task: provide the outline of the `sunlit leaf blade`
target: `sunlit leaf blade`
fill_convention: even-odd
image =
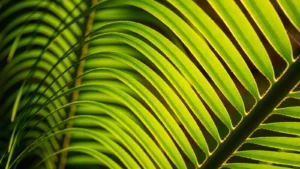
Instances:
[[[287,96],[293,98],[300,99],[300,91],[296,91],[291,93]]]
[[[107,54],[103,53],[105,57],[106,56],[111,57],[115,59],[117,59],[129,65],[133,68],[135,69],[143,75],[149,82],[153,84],[156,88],[163,96],[169,104],[174,111],[181,122],[186,129],[191,135],[194,139],[195,141],[205,153],[209,152],[207,144],[201,131],[196,124],[196,123],[190,114],[187,109],[174,92],[166,83],[166,82],[161,79],[155,72],[145,65],[136,59],[133,58],[125,54],[118,53],[112,52],[108,52]]]
[[[14,118],[15,119],[19,104],[21,97],[23,93],[24,83],[23,83],[19,90],[14,104],[11,117],[11,122],[14,122]]]
[[[143,85],[128,74],[118,70],[110,69],[98,69],[94,70],[90,70],[94,72],[106,74],[116,77],[126,84],[136,92],[152,109],[162,122],[169,131],[172,136],[173,136],[175,141],[178,142],[179,145],[190,159],[194,162],[194,165],[197,165],[197,160],[195,155],[190,145],[183,132],[178,125],[175,120],[161,102],[148,90]],[[95,74],[94,78],[99,75]],[[100,82],[99,80],[99,83],[104,84]],[[109,84],[107,85],[111,85],[113,84]]]
[[[87,155],[75,155],[77,156],[72,156],[68,157],[67,165],[69,166],[88,165],[94,165],[92,164],[100,165],[104,165],[104,163],[98,160],[93,157],[91,157]],[[102,150],[101,152],[103,152]]]
[[[299,32],[300,30],[300,8],[298,0],[278,0],[278,3],[281,7],[287,16],[298,30]]]
[[[237,156],[239,156],[256,160],[261,161],[274,163],[279,164],[284,164],[294,166],[300,166],[300,154],[295,153],[281,152],[270,151],[256,150],[250,150],[246,151],[240,151],[234,154]]]
[[[281,149],[285,150],[300,151],[300,147],[299,142],[300,144],[300,138],[298,137],[260,137],[256,138],[251,138],[247,140],[246,139],[246,143],[251,143],[266,146],[268,147]]]
[[[90,131],[91,135],[92,134],[99,139],[103,139],[100,142],[105,144],[102,144],[109,148],[111,152],[115,153],[120,160],[124,163],[126,167],[131,168],[140,168],[136,161],[120,146],[116,143],[103,136],[101,138],[101,133],[99,131],[95,131],[95,132]],[[85,122],[94,122],[96,121],[88,120]],[[82,122],[83,119],[79,120]],[[87,131],[84,132],[88,133]],[[78,128],[76,131],[77,132]],[[105,121],[104,119],[103,121]]]
[[[202,65],[205,70],[230,102],[243,116],[245,112],[244,105],[241,101],[240,96],[234,84],[230,78],[228,74],[220,62],[209,48],[204,40],[189,26],[180,18],[167,8],[155,2],[141,1],[120,1],[116,0],[115,2],[118,4],[127,4],[139,7],[151,13],[156,17],[162,22],[166,24],[183,42],[186,46],[191,52],[199,63]],[[193,43],[189,37],[193,37],[194,40],[201,44],[201,49]],[[224,123],[227,125],[229,129],[231,128],[229,122]],[[214,68],[210,67],[215,64]],[[218,76],[222,73],[222,77]],[[225,119],[224,116],[221,120]],[[226,116],[226,120],[230,120],[227,118]],[[160,10],[153,10],[158,9]]]
[[[153,141],[145,132],[141,130],[139,126],[134,122],[123,112],[117,113],[120,111],[112,106],[108,106],[104,104],[91,101],[81,101],[77,102],[70,103],[50,113],[49,115],[55,113],[61,109],[74,105],[94,106],[98,108],[98,110],[103,111],[110,115],[114,118],[122,125],[128,130],[137,138],[141,138],[138,140],[149,153],[157,163],[159,166],[163,166],[167,168],[171,168],[164,156],[156,145]],[[76,116],[67,119],[62,122],[66,123],[72,120],[80,121],[85,119],[92,120],[98,125],[105,128],[113,134],[125,145],[131,145],[126,147],[132,151],[138,160],[141,160],[142,165],[152,168],[153,164],[151,162],[147,157],[141,148],[122,130],[111,120],[106,120],[99,117],[88,115],[79,115],[81,116]],[[72,128],[71,129],[67,129],[59,131],[46,137],[50,138],[58,134],[68,132],[72,132],[76,134],[79,134],[76,129]],[[33,149],[32,145],[37,146],[43,142],[38,139],[23,151],[17,159],[22,155],[27,153],[28,150]],[[72,88],[71,91],[75,91]],[[43,134],[47,135],[47,133]]]
[[[195,140],[196,143],[202,148],[204,152],[208,153],[209,152],[207,144],[201,131],[197,126],[193,118],[191,117],[186,108],[176,95],[166,83],[155,73],[145,65],[143,64],[139,61],[133,58],[123,54],[117,53],[107,53],[108,55],[107,56],[120,60],[125,63],[126,63],[132,67],[137,70],[150,82],[154,85],[159,92],[163,95],[166,100],[174,110],[174,111],[183,125]]]
[[[300,119],[300,106],[297,106],[293,107],[288,107],[284,108],[276,109],[273,113],[282,115],[289,116],[291,117]]]
[[[11,61],[13,57],[17,47],[20,40],[20,36],[17,36],[17,37],[14,41],[12,46],[11,47],[9,54],[7,58],[7,61],[10,62]]]
[[[262,73],[268,79],[273,83],[275,82],[273,67],[271,63],[270,59],[262,43],[255,32],[253,28],[245,16],[234,1],[225,1],[227,2],[216,0],[209,0],[209,2],[223,20],[239,43],[243,49],[250,59],[254,64]]]
[[[72,92],[75,90],[93,90],[103,92],[113,97],[121,102],[134,112],[154,136],[157,140],[164,150],[169,156],[175,164],[176,165],[181,167],[179,168],[186,168],[185,163],[184,163],[182,158],[173,142],[169,136],[169,135],[165,130],[159,123],[150,113],[144,106],[131,96],[126,93],[125,92],[118,89],[114,89],[108,86],[106,86],[99,84],[90,84],[86,85],[82,85],[69,90],[68,93]],[[145,112],[142,114],[138,113],[140,112]]]
[[[290,168],[278,166],[263,164],[258,164],[242,163],[227,163],[229,164],[225,164],[224,167],[232,169],[258,169],[256,168],[265,169],[290,169]]]
[[[220,54],[224,60],[228,65],[232,71],[237,77],[249,92],[257,99],[260,97],[258,91],[257,86],[252,74],[251,74],[250,70],[241,56],[238,51],[226,35],[208,15],[200,8],[196,4],[192,2],[185,3],[181,1],[172,0],[171,2],[177,9],[181,10],[184,15],[190,20],[209,42],[216,50]]]
[[[120,146],[117,143],[102,135],[101,132],[97,131],[90,130],[86,129],[76,128],[75,127],[73,128],[68,130],[68,132],[79,133],[80,133],[86,136],[94,139],[100,143],[101,143],[106,147],[113,153],[117,155],[117,157],[121,159],[124,164],[129,168],[140,168],[139,166],[132,157],[130,157],[128,153]],[[95,120],[94,120],[82,118],[81,119],[77,119],[78,121],[80,120],[80,122],[95,122]],[[97,123],[104,123],[105,125],[105,119],[102,119],[102,120]],[[88,146],[84,146],[87,148],[88,148]]]
[[[271,123],[259,125],[261,126],[258,128],[274,131],[288,134],[297,135],[299,136],[300,134],[300,123],[296,122],[279,122],[275,123]]]
[[[135,113],[139,116],[139,117],[156,138],[163,148],[168,155],[175,164],[177,166],[180,168],[186,168],[182,158],[178,150],[169,136],[163,128],[150,114],[144,107],[127,94],[125,92],[119,91],[115,89],[113,90],[103,86],[95,86],[100,90],[112,96],[121,101],[127,106],[134,112],[146,112],[142,114]]]
[[[218,87],[223,91],[227,92],[232,104],[243,114],[245,114],[244,106],[241,99],[236,99],[240,97],[240,96],[235,86],[230,78],[227,73],[223,71],[222,73],[223,77],[221,78],[217,72],[214,71],[224,68],[214,55],[207,45],[204,40],[198,36],[186,23],[167,8],[160,4],[156,2],[140,1],[136,0],[128,1],[113,0],[111,4],[118,5],[130,5],[138,7],[150,12],[161,21],[166,24],[170,28],[171,28],[174,33],[178,34],[178,38],[182,40],[195,56],[199,63],[204,65],[203,66],[207,68],[206,70],[209,71],[213,79],[218,79]],[[230,129],[232,129],[231,121],[227,113],[221,113],[222,117],[220,120]],[[195,37],[198,43],[203,43],[201,50],[193,43],[189,37]],[[221,85],[224,81],[228,82],[232,82],[229,87],[229,84],[225,85]],[[210,67],[213,65],[220,65],[215,68]],[[178,25],[182,25],[179,29]],[[176,25],[174,21],[176,21]],[[161,10],[154,10],[159,9]]]
[[[135,32],[145,37],[150,41],[157,46],[161,46],[161,51],[165,53],[170,59],[179,69],[194,86],[198,92],[206,94],[203,96],[204,100],[207,100],[207,104],[211,105],[213,110],[224,109],[223,105],[215,92],[209,83],[205,78],[190,60],[186,58],[186,57],[178,48],[159,33],[147,27],[137,23],[131,22],[116,22],[106,25],[103,29],[108,28],[117,29],[115,28],[123,29],[127,29]],[[195,110],[195,114],[203,124],[210,133],[218,140],[219,138],[217,129],[208,112],[203,105],[195,102],[199,106],[198,110],[193,107],[192,106],[192,110]],[[167,61],[161,61],[164,59],[160,59],[154,59],[157,60],[161,60],[157,62],[165,63]],[[152,34],[154,36],[148,36]],[[111,29],[108,30],[111,31]]]
[[[33,167],[35,168],[39,166],[38,165],[49,158],[53,157],[54,155],[59,154],[66,151],[70,151],[79,152],[90,155],[91,156],[98,160],[107,166],[111,168],[122,169],[122,167],[121,166],[106,155],[93,149],[92,149],[85,147],[69,147],[62,149],[49,156],[44,158],[40,163],[36,164],[37,165]]]
[[[93,122],[92,124],[100,125],[98,126],[104,127],[113,134],[115,138],[119,140],[134,156],[141,164],[144,168],[152,168],[155,166],[154,165],[150,159],[146,154],[143,149],[139,146],[137,142],[136,142],[124,131],[119,127],[115,124],[117,123],[112,120],[108,120],[104,121],[102,119],[93,117],[95,118],[94,119],[90,117],[89,117],[85,119],[91,120],[93,120],[94,124]],[[84,116],[80,116],[82,117],[79,117],[77,121],[85,120]],[[83,102],[77,102],[80,104],[85,104],[88,106],[93,104],[91,104]],[[165,165],[166,167],[168,166],[166,165]]]
[[[270,1],[256,1],[254,2],[250,0],[243,0],[241,1],[264,34],[267,39],[268,39],[270,43],[281,56],[290,64],[293,62],[292,50],[287,33],[277,13],[273,7]]]

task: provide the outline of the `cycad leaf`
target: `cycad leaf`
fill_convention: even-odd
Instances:
[[[182,158],[173,142],[169,136],[169,135],[157,120],[152,116],[148,110],[144,107],[136,100],[131,96],[124,92],[118,89],[112,89],[111,87],[102,85],[100,84],[90,84],[88,85],[82,85],[69,90],[68,93],[72,92],[75,90],[91,90],[100,91],[105,93],[118,100],[131,109],[139,118],[154,136],[160,144],[164,150],[170,157],[175,164],[176,165],[181,167],[179,168],[186,168]],[[161,166],[163,166],[167,164],[169,164],[165,162],[162,162],[165,164]],[[143,132],[138,132],[141,134],[146,134]],[[138,112],[140,112],[145,112],[142,114]],[[134,126],[132,125],[127,125],[132,127]],[[148,141],[146,142],[150,141],[149,140],[147,136]],[[163,160],[164,161],[165,160],[161,159],[159,161]],[[65,92],[64,95],[66,94]]]
[[[71,128],[73,129],[69,129],[68,132],[79,133],[81,133],[88,137],[89,137],[93,138],[107,147],[112,152],[119,155],[116,156],[119,157],[125,165],[129,168],[140,168],[138,164],[132,159],[126,151],[121,148],[118,144],[107,138],[101,135],[102,133],[98,131],[94,131],[86,129],[76,128]],[[81,118],[80,121],[81,122],[87,122],[85,121],[92,122],[96,122],[90,119]],[[103,119],[98,123],[103,123],[104,119]],[[88,148],[88,146],[84,146],[87,148]],[[78,119],[77,119],[78,121],[80,120]]]
[[[288,96],[293,98],[300,99],[300,91],[297,91],[290,93]]]
[[[196,124],[196,123],[186,108],[183,104],[179,99],[178,97],[164,81],[155,73],[148,67],[137,60],[127,55],[119,53],[111,53],[113,52],[105,54],[109,57],[112,57],[119,60],[129,65],[138,71],[157,88],[158,91],[163,95],[166,100],[174,110],[174,111],[179,119],[183,124],[183,125],[195,140],[196,143],[201,147],[204,152],[208,154],[209,150],[207,144],[201,131]]]
[[[140,104],[126,93],[121,91],[117,91],[116,89],[113,90],[103,86],[94,86],[99,89],[97,90],[102,90],[102,92],[104,92],[121,101],[127,106],[134,112],[136,112],[136,114],[144,123],[150,131],[154,135],[165,151],[178,168],[186,168],[183,160],[178,150],[171,139],[167,133],[154,117],[150,115],[149,111],[148,111]],[[138,112],[144,112],[143,114],[139,114]]]
[[[124,131],[115,125],[113,120],[107,120],[105,121],[94,118],[97,125],[104,126],[118,139],[122,144],[128,148],[130,152],[134,155],[144,168],[153,168],[154,166],[154,165],[150,159],[145,153],[141,147]],[[79,116],[78,120],[80,120],[84,119],[84,115],[83,118],[80,118]],[[92,118],[88,118],[86,119],[92,120]],[[86,104],[83,102],[81,102],[81,104]],[[107,123],[111,124],[112,125],[107,125]],[[167,166],[166,164],[163,165]]]
[[[14,121],[17,111],[21,97],[23,92],[24,84],[24,82],[19,90],[14,104],[11,117],[11,122],[15,122]],[[10,147],[9,148],[10,150]]]
[[[0,3],[0,20],[7,23],[0,30],[0,127],[4,128],[0,135],[0,168],[72,168],[167,168],[200,168],[204,169],[225,168],[245,168],[251,169],[262,168],[285,169],[289,167],[300,167],[299,154],[300,118],[299,100],[300,61],[294,43],[292,51],[287,32],[293,41],[295,32],[290,31],[290,23],[280,14],[281,8],[294,26],[299,30],[299,8],[296,0],[278,1],[280,9],[276,7],[276,2],[243,0],[239,2],[231,0],[225,2],[217,0],[181,2],[177,0],[163,1],[135,0],[80,0],[64,1],[48,0],[15,2],[4,1]],[[265,40],[263,34],[277,53],[288,62],[283,72],[277,68],[282,59],[267,55],[273,53],[273,49],[264,47]],[[271,82],[266,88],[263,84],[266,79]],[[14,123],[9,122],[10,118],[15,119]],[[279,76],[275,79],[274,70]]]
[[[117,70],[109,69],[100,69],[96,70],[91,70],[94,72],[98,72],[106,74],[109,74],[116,77],[122,81],[135,91],[153,110],[165,126],[169,131],[172,136],[173,136],[175,141],[177,141],[179,145],[190,159],[193,161],[194,165],[197,165],[197,160],[195,155],[189,143],[184,134],[174,119],[167,110],[157,98],[139,82],[130,76],[130,74],[127,74]],[[96,76],[99,74],[95,75]]]
[[[223,20],[246,53],[255,66],[261,71],[263,75],[273,83],[275,82],[275,78],[272,64],[267,53],[265,49],[254,30],[247,19],[234,1],[225,1],[227,2],[216,0],[210,0],[208,1]]]
[[[232,169],[258,169],[256,168],[265,169],[290,169],[290,168],[278,166],[271,165],[261,164],[255,164],[239,163],[227,163],[229,164],[225,164],[224,167]]]
[[[261,137],[257,138],[251,138],[245,141],[248,143],[251,143],[265,146],[275,148],[284,149],[282,150],[287,150],[300,151],[300,147],[299,142],[300,142],[300,138],[296,137]]]
[[[257,24],[265,35],[265,36],[273,46],[280,55],[290,64],[291,64],[293,59],[292,52],[291,44],[290,44],[288,36],[282,23],[278,15],[272,5],[270,1],[256,1],[254,2],[250,0],[243,0],[241,1],[256,22]]]
[[[106,165],[107,166],[111,168],[119,169],[123,169],[122,168],[121,166],[106,155],[103,154],[93,149],[88,148],[84,147],[67,147],[69,148],[62,149],[53,154],[49,156],[44,158],[41,162],[50,158],[55,155],[66,151],[70,151],[81,152],[89,155],[100,161]],[[37,164],[34,168],[38,166],[40,164]]]
[[[299,136],[300,134],[300,123],[298,122],[279,122],[275,123],[271,123],[265,124],[260,125],[261,130],[262,129],[265,129],[274,131],[288,134],[297,135]]]
[[[237,89],[232,80],[229,76],[225,69],[217,58],[209,48],[205,41],[189,26],[179,17],[167,8],[160,4],[154,1],[150,3],[147,1],[140,1],[136,0],[126,1],[114,0],[113,2],[117,4],[133,5],[134,6],[139,7],[147,11],[156,17],[162,22],[166,24],[183,42],[186,45],[197,60],[200,63],[227,98],[234,106],[243,116],[245,113],[245,109],[240,95]],[[229,117],[223,113],[223,117],[221,119],[226,125],[230,129],[232,129],[232,125]],[[197,41],[197,43],[200,43],[201,49],[194,43],[191,41],[190,37],[193,37],[194,41]],[[222,77],[219,75],[222,74]],[[214,65],[214,67],[211,66]]]
[[[127,116],[126,112],[117,109],[112,106],[108,106],[102,103],[95,102],[91,101],[77,101],[79,102],[74,102],[66,105],[48,114],[48,116],[55,113],[63,108],[69,107],[73,105],[94,106],[94,110],[104,111],[106,113],[111,116],[115,119],[128,130],[131,134],[137,138],[140,138],[139,141],[144,148],[150,155],[159,166],[163,166],[167,168],[172,168],[162,153],[150,137],[131,119]],[[89,120],[93,120],[98,125],[106,129],[112,133],[122,144],[127,145],[128,148],[141,163],[143,166],[153,168],[153,164],[150,159],[146,156],[144,151],[140,147],[126,132],[122,130],[118,127],[117,123],[111,120],[106,120],[99,117],[87,115],[80,115],[62,121],[65,123],[72,120],[83,121],[86,119]],[[60,131],[61,132],[73,132],[79,134],[74,128]],[[71,89],[72,91],[75,89]]]
[[[300,119],[300,106],[296,106],[294,107],[290,107],[277,109],[272,113],[283,115],[289,116],[291,117]]]
[[[300,154],[295,153],[279,152],[270,151],[254,150],[250,150],[246,151],[240,151],[234,154],[237,156],[239,156],[252,159],[261,161],[270,162],[278,164],[285,164],[293,166],[300,166]]]
[[[181,1],[172,0],[171,2],[177,9],[181,10],[184,15],[190,20],[203,35],[222,57],[228,65],[232,71],[237,77],[245,87],[256,99],[260,98],[257,88],[256,83],[248,67],[242,57],[227,36],[223,32],[204,11],[191,1],[192,2],[184,3]]]
[[[294,25],[298,30],[299,32],[300,30],[300,9],[298,0],[278,0],[278,2],[281,7],[286,14]]]
[[[213,89],[205,78],[190,60],[186,58],[184,54],[173,44],[160,34],[157,32],[143,25],[132,22],[114,22],[113,24],[109,24],[104,27],[113,28],[127,29],[135,32],[140,34],[145,37],[154,44],[161,47],[162,52],[166,54],[186,77],[190,81],[192,85],[194,85],[196,90],[203,95],[204,100],[211,106],[213,110],[225,109],[217,95]],[[202,104],[198,102],[194,102],[199,108],[195,110],[195,107],[191,107],[195,112],[195,114],[207,129],[214,137],[218,141],[219,139],[218,132],[215,125],[210,116]],[[167,63],[163,58],[158,59],[155,58],[154,63]],[[216,113],[218,117],[226,116],[221,114]],[[199,78],[195,80],[195,74]],[[152,57],[148,59],[153,60]],[[154,36],[148,36],[152,34]],[[195,96],[192,97],[195,98]]]

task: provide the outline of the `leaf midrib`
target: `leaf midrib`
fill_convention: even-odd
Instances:
[[[270,89],[265,95],[255,106],[248,114],[235,128],[226,138],[204,162],[199,168],[204,169],[215,169],[221,167],[239,148],[243,144],[247,138],[249,138],[252,134],[266,119],[272,112],[286,97],[295,87],[299,83],[300,79],[300,56],[290,66]]]
[[[95,15],[95,11],[94,11],[89,14],[86,25],[85,36],[88,40],[89,36],[89,35],[92,30],[92,28],[94,20]],[[58,168],[60,169],[64,169],[66,165],[67,159],[67,151],[63,151],[60,157],[60,161],[58,165]],[[71,140],[71,136],[70,134],[66,134],[63,140],[62,150],[64,148],[68,148]],[[76,72],[77,76],[80,76],[83,72],[85,65],[85,60],[82,60],[79,64]],[[89,44],[87,43],[82,47],[81,54],[79,60],[83,59],[87,54],[89,46]],[[68,118],[70,118],[74,116],[76,111],[76,107],[74,104],[72,107],[71,105],[70,112]],[[78,100],[79,95],[79,91],[75,91],[73,94],[72,98],[72,102],[74,102]],[[82,78],[78,78],[75,82],[75,86],[79,86],[81,83]],[[74,127],[73,126],[73,122],[71,122],[67,124],[66,129]],[[98,0],[92,0],[91,4],[92,6],[96,5]]]

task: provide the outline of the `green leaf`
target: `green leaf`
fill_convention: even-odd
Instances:
[[[278,123],[274,123],[262,124],[259,128],[263,129],[270,130],[274,131],[288,134],[297,135],[299,136],[300,134],[300,123],[296,122],[276,122]]]
[[[234,154],[237,156],[239,156],[256,160],[278,164],[285,164],[293,166],[300,166],[300,154],[295,153],[279,152],[268,151],[256,150],[250,150],[246,151],[240,151]]]
[[[119,53],[111,52],[106,52],[108,53],[103,53],[104,55],[105,56],[114,58],[119,60],[129,65],[135,69],[143,75],[149,82],[153,84],[156,88],[163,96],[169,104],[172,109],[173,109],[177,116],[189,133],[193,137],[195,141],[205,153],[209,153],[208,147],[206,143],[203,135],[201,131],[198,127],[195,121],[190,114],[187,109],[174,92],[166,83],[165,81],[164,81],[154,72],[150,68],[143,64],[139,61],[133,58],[128,55]]]
[[[53,154],[49,156],[44,158],[40,163],[36,164],[33,168],[36,168],[41,163],[49,158],[51,158],[53,156],[66,151],[72,151],[84,153],[89,155],[100,161],[106,165],[107,166],[111,168],[120,169],[122,169],[122,167],[110,158],[107,156],[95,150],[89,148],[83,147],[67,147],[69,148],[62,149]]]
[[[130,76],[130,74],[122,73],[124,72],[112,69],[103,69],[99,68],[101,69],[94,69],[87,72],[85,73],[95,72],[104,74],[108,74],[116,77],[120,80],[126,84],[136,92],[151,108],[169,131],[170,133],[174,138],[174,139],[179,145],[189,158],[190,158],[196,167],[197,164],[197,160],[195,155],[190,144],[185,136],[183,132],[178,125],[175,120],[168,111],[162,103],[148,90],[139,82]],[[98,82],[102,84],[104,83],[102,82]],[[111,86],[113,84],[107,84]],[[94,75],[97,76],[98,74]]]
[[[226,3],[222,1],[216,0],[209,0],[209,2],[223,20],[230,30],[249,58],[257,68],[271,83],[275,83],[275,78],[272,64],[268,55],[262,43],[247,19],[234,1],[226,1]]]
[[[295,40],[289,26],[289,20],[298,29],[299,8],[296,1],[278,1],[280,9],[272,2],[265,1],[253,2],[246,0],[239,2],[230,0],[226,2],[216,0],[183,2],[174,0],[166,1],[132,0],[98,0],[86,1],[82,0],[62,1],[48,0],[44,1],[22,1],[18,2],[0,1],[0,20],[6,22],[0,29],[0,127],[3,131],[0,136],[0,168],[69,168],[167,168],[200,168],[204,169],[225,168],[268,168],[281,169],[299,167],[299,111],[297,86],[300,79],[300,58],[295,47],[292,51],[287,32],[291,39]],[[280,71],[273,57],[268,55],[264,46],[268,42],[288,63],[283,73],[275,80],[274,73]],[[256,80],[260,80],[256,68],[271,82],[265,92],[265,86],[257,86]],[[281,8],[286,15],[283,26],[281,22]],[[267,40],[260,40],[262,34]]]
[[[99,109],[104,111],[115,119],[127,129],[143,146],[155,160],[158,164],[159,166],[163,166],[168,168],[172,168],[168,162],[165,157],[157,146],[149,136],[134,122],[124,113],[119,111],[121,110],[113,107],[105,105],[106,104],[96,102],[88,101],[81,101],[79,102],[75,102],[68,105],[69,107],[73,104],[93,105],[98,107]],[[90,90],[92,89],[98,91],[99,89],[98,90],[96,86],[95,84],[93,85],[86,85],[75,88],[76,89],[71,89],[63,94],[61,95],[64,95],[78,89],[83,90]],[[71,120],[77,118],[87,118],[96,119],[96,121],[100,121],[95,117],[91,116],[76,116],[71,119],[67,119],[67,120]],[[126,135],[122,135],[123,139],[127,138]],[[134,150],[138,152],[139,149]],[[141,154],[139,153],[133,153],[136,154]],[[121,113],[116,113],[116,112],[120,112]],[[96,87],[96,88],[92,88],[94,87],[92,86]],[[52,98],[55,99],[57,98]]]
[[[297,91],[290,93],[288,96],[293,98],[300,99],[300,91]]]
[[[240,163],[227,163],[229,164],[225,164],[224,167],[232,169],[258,169],[256,168],[265,169],[290,169],[286,167],[284,167],[271,165],[263,164],[256,164]]]
[[[222,119],[221,117],[226,116],[226,110],[215,92],[209,83],[205,78],[190,60],[173,44],[160,34],[149,28],[140,24],[132,22],[115,22],[105,26],[104,29],[107,27],[110,28],[116,28],[127,29],[135,32],[141,35],[150,40],[153,44],[157,44],[157,46],[162,46],[161,50],[166,54],[170,59],[186,77],[196,89],[200,93],[204,99],[211,107],[216,113],[216,115]],[[218,132],[213,121],[208,113],[202,104],[198,102],[193,103],[199,106],[199,108],[191,107],[195,112],[195,114],[198,118],[212,135],[218,140],[219,140]],[[156,63],[162,62],[167,64],[163,58],[159,59],[158,58],[154,58],[153,62]],[[225,110],[221,112],[218,110]],[[198,79],[194,78],[198,76]],[[203,86],[199,83],[204,84]],[[148,36],[153,35],[155,36]]]
[[[180,18],[167,8],[160,4],[156,2],[141,1],[137,0],[126,1],[114,0],[112,4],[122,4],[131,5],[142,8],[150,13],[156,17],[162,22],[166,24],[183,42],[186,46],[189,49],[196,59],[203,67],[207,72],[216,84],[238,111],[243,115],[245,115],[244,105],[238,92],[236,87],[231,79],[225,69],[204,40],[189,26]],[[229,129],[232,129],[232,125],[229,118],[225,116],[220,119],[224,122]],[[193,41],[192,42],[190,37],[193,37],[193,40],[197,42],[201,47],[201,50]],[[219,75],[222,74],[222,77]],[[214,65],[214,67],[211,66]]]
[[[107,86],[100,85],[94,84],[95,85],[90,84],[92,85],[83,85],[77,88],[84,88],[84,87],[90,90],[95,89],[108,94],[113,97],[119,100],[133,111],[145,125],[154,136],[160,144],[164,150],[175,164],[177,166],[180,168],[186,168],[183,160],[178,150],[169,136],[162,126],[159,123],[153,116],[151,116],[150,112],[146,109],[136,100],[129,95],[122,91],[121,90],[113,89]],[[139,114],[138,112],[144,112],[143,114]]]
[[[259,137],[257,138],[251,138],[246,140],[246,143],[251,143],[265,146],[275,148],[286,150],[299,151],[300,151],[300,147],[299,142],[300,142],[300,138],[294,137]]]
[[[289,116],[291,117],[300,119],[300,112],[299,114],[300,110],[300,106],[296,106],[294,107],[288,107],[284,108],[276,109],[273,113],[282,115]]]
[[[171,3],[178,9],[182,11],[182,12],[191,22],[197,28],[220,55],[224,61],[225,61],[232,71],[248,91],[259,101],[260,96],[259,95],[257,86],[252,74],[251,74],[250,70],[236,48],[226,35],[208,15],[200,8],[194,3],[192,1],[188,3],[184,3],[181,1],[172,0]]]
[[[73,130],[77,133],[81,132],[89,137],[91,137],[93,138],[104,145],[105,146],[119,158],[128,168],[140,168],[139,166],[131,156],[120,146],[118,144],[107,138],[102,136],[100,131],[93,131],[84,129],[76,128],[72,128],[72,130]],[[91,120],[87,120],[89,122],[96,122],[92,120]],[[87,119],[81,118],[80,120],[83,121]],[[87,146],[83,146],[87,148],[89,147]],[[106,121],[104,120],[103,120],[101,121]]]
[[[293,60],[292,49],[288,36],[282,23],[277,13],[273,7],[270,1],[256,1],[254,2],[250,0],[243,0],[241,1],[248,11],[266,37],[270,43],[275,49],[287,62],[287,63],[292,64]]]
[[[14,120],[16,116],[16,112],[17,112],[20,100],[23,93],[24,83],[23,83],[20,88],[19,90],[15,101],[14,104],[11,117],[11,122],[14,122]],[[7,151],[10,151],[10,147],[9,145],[9,150]]]
[[[285,13],[290,20],[293,24],[298,30],[299,32],[300,30],[300,8],[298,4],[298,0],[278,0],[278,3]]]

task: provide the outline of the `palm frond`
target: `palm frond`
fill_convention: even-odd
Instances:
[[[293,39],[298,39],[300,27],[300,10],[297,0],[257,1],[244,0],[237,2],[229,0],[187,1],[174,0],[166,1],[136,0],[108,0],[32,1],[28,0],[14,3],[7,1],[0,2],[0,21],[8,23],[0,28],[0,67],[0,119],[1,134],[0,139],[0,166],[6,169],[23,167],[32,168],[97,168],[101,167],[114,168],[206,168],[211,169],[220,168],[243,169],[266,168],[282,169],[300,166],[299,144],[300,128],[300,106],[299,102],[300,60],[294,42],[290,40],[288,22],[292,25],[297,33]],[[278,58],[280,65],[274,63],[274,57]],[[272,56],[270,50],[274,51],[276,56]]]

